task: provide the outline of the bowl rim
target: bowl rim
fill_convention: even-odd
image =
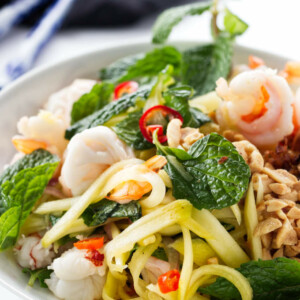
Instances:
[[[156,45],[151,43],[151,41],[145,41],[145,39],[136,39],[135,41],[123,42],[118,42],[95,48],[72,56],[67,58],[63,58],[53,62],[44,64],[36,67],[20,77],[0,91],[0,101],[6,101],[10,93],[17,89],[31,80],[41,74],[53,71],[60,66],[71,63],[74,61],[81,61],[90,56],[96,55],[102,52],[107,52],[109,49],[114,51],[120,48],[127,48],[140,47],[144,48],[151,47],[160,47],[163,45]],[[265,56],[275,60],[282,60],[286,61],[291,60],[286,56],[267,51],[256,49],[252,47],[243,46],[235,43],[234,48],[234,53],[239,51],[243,52],[256,53],[256,55]],[[180,47],[184,46],[191,47],[198,45],[203,45],[212,41],[207,40],[175,40],[164,45],[167,45]],[[0,277],[0,285],[8,290],[15,295],[27,300],[31,300],[33,299]]]
[[[8,86],[3,88],[0,92],[0,102],[12,91],[22,84],[34,77],[39,76],[39,74],[45,73],[50,71],[62,65],[70,63],[71,61],[82,60],[86,57],[95,55],[98,53],[104,52],[110,49],[114,50],[118,48],[131,48],[135,46],[146,47],[150,45],[154,48],[155,46],[159,47],[164,46],[151,43],[151,41],[146,41],[140,38],[134,41],[124,42],[118,42],[111,44],[92,49],[72,56],[67,58],[63,58],[53,62],[44,64],[36,67],[29,71],[12,82]],[[261,56],[267,56],[274,59],[281,59],[287,61],[292,59],[285,56],[281,55],[271,52],[240,45],[235,43],[233,54],[237,51],[248,51],[249,53],[254,52]],[[189,41],[181,40],[174,40],[163,45],[180,46],[184,45],[191,46],[201,45],[212,42],[207,40],[187,40]]]

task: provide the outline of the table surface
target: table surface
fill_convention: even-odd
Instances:
[[[245,34],[237,39],[237,44],[271,52],[300,61],[300,41],[299,36],[300,20],[299,16],[300,6],[300,1],[296,0],[241,0],[239,1],[226,2],[227,6],[249,24],[249,28]],[[150,41],[151,35],[151,29],[154,19],[149,18],[132,26],[116,29],[67,30],[58,33],[49,43],[43,51],[35,63],[35,67],[54,62],[92,50],[117,44],[138,40]],[[186,17],[183,22],[177,26],[175,32],[171,33],[170,41],[179,40],[184,41],[197,40],[201,41],[210,39],[209,26],[208,27],[209,18],[208,14],[200,17]],[[21,29],[15,29],[6,37],[1,41],[0,54],[0,67],[17,51],[27,33],[27,30]],[[0,294],[2,299],[15,300],[20,298],[4,288],[0,286]]]

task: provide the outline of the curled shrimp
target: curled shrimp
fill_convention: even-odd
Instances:
[[[106,278],[106,264],[103,260],[103,265],[97,266],[87,258],[87,250],[80,250],[73,248],[63,253],[60,257],[55,259],[49,268],[53,270],[50,278],[45,280],[45,281],[49,288],[58,298],[68,300],[89,300],[100,299]]]
[[[29,154],[35,150],[40,149],[46,149],[48,148],[48,144],[46,142],[38,140],[27,138],[25,138],[21,136],[16,136],[12,138],[12,142],[16,149],[17,150],[25,154]]]
[[[96,80],[82,79],[75,79],[72,84],[55,93],[50,96],[48,101],[45,106],[45,109],[53,114],[64,122],[66,127],[70,126],[71,117],[70,117],[73,104],[76,101],[84,94],[89,92],[96,83]]]
[[[265,65],[265,62],[259,57],[253,55],[249,55],[248,60],[248,65],[250,69],[255,69],[261,66]]]
[[[30,117],[25,116],[21,118],[17,125],[20,136],[15,136],[13,139],[13,143],[18,151],[27,154],[39,148],[46,149],[55,154],[62,155],[68,143],[68,142],[64,137],[66,127],[63,121],[50,112],[41,110],[38,115]]]
[[[135,157],[134,156],[132,149],[123,143],[112,130],[104,126],[100,126],[91,128],[75,135],[70,141],[64,155],[65,159],[61,171],[61,176],[59,180],[63,187],[65,194],[70,195],[77,196],[83,193],[97,177],[101,174],[111,165],[119,161]]]
[[[110,200],[116,201],[120,203],[124,203],[128,202],[132,200],[138,200],[142,198],[142,196],[146,194],[152,190],[151,184],[147,182],[140,182],[133,180],[129,180],[115,187],[111,192],[106,198]],[[165,157],[158,155],[156,155],[145,162],[144,165],[151,171],[158,172],[167,162]]]
[[[224,101],[218,109],[216,115],[218,121],[222,129],[231,128],[236,130],[243,134],[247,139],[257,146],[260,147],[275,145],[287,135],[293,132],[293,122],[292,124],[293,110],[292,106],[293,100],[293,94],[285,79],[280,76],[276,75],[276,72],[270,69],[265,68],[244,72],[238,75],[228,85],[225,79],[222,78],[217,81],[217,86],[216,90],[218,94]]]
[[[41,236],[38,234],[34,234],[27,237],[23,236],[19,239],[14,249],[14,253],[20,266],[32,269],[32,270],[42,268],[48,266],[52,261],[55,255],[52,247],[43,248],[41,244]]]

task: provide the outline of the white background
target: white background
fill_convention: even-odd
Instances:
[[[246,33],[241,37],[236,40],[238,44],[268,51],[276,54],[280,54],[291,59],[300,60],[300,0],[233,0],[229,2],[226,1],[229,8],[247,22],[250,26]],[[129,41],[140,40],[150,41],[151,31],[151,26],[153,23],[153,17],[132,26],[120,29],[69,30],[58,33],[49,43],[36,61],[35,67],[47,64],[91,50]],[[171,35],[170,40],[209,40],[209,35],[208,16],[196,17],[187,17],[181,24],[179,24]],[[27,30],[15,29],[4,39],[0,41],[0,69],[4,66],[7,60],[11,58],[18,50],[22,45],[22,40],[26,37]],[[12,300],[20,299],[0,286],[0,291],[1,299]]]

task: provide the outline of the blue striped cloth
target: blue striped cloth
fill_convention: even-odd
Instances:
[[[12,59],[8,61],[2,70],[0,70],[0,88],[3,88],[5,85],[14,80],[29,70],[32,66],[36,58],[44,46],[59,28],[72,5],[77,0],[56,0],[53,4],[46,12],[40,21],[30,33],[19,48],[18,53],[14,54]],[[42,1],[32,0],[22,0],[14,3],[14,5],[19,5],[19,18],[25,11],[24,7],[18,2],[31,2],[33,9],[33,1],[36,5]],[[1,23],[1,12],[8,8],[5,8],[0,11],[0,25]],[[5,27],[4,25],[0,30],[4,31]],[[14,17],[15,23],[17,19],[16,14]],[[13,17],[10,18],[12,24]],[[8,25],[5,30],[9,30]]]

